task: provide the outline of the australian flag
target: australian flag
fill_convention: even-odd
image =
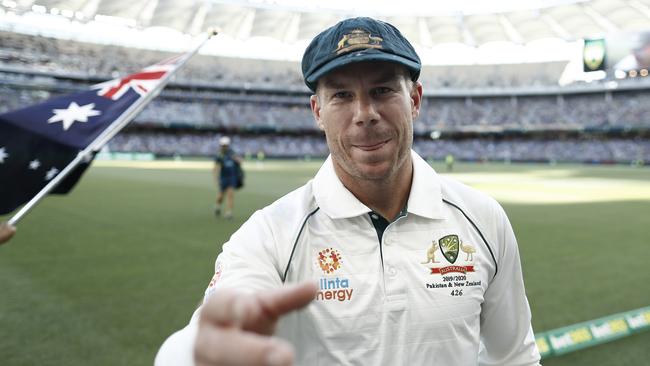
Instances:
[[[138,73],[92,86],[89,90],[50,99],[42,103],[0,115],[0,215],[9,213],[32,198],[53,179],[83,150],[89,147],[107,129],[115,128],[114,123],[128,110],[140,103],[146,103],[151,98],[145,98],[167,73],[174,71],[181,58],[175,57],[144,69]],[[90,163],[86,161],[75,168],[51,193],[65,194],[72,189]],[[94,151],[98,150],[102,146],[92,147]]]

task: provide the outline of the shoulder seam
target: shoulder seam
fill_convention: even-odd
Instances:
[[[284,272],[282,279],[282,283],[284,284],[286,280],[290,265],[294,255],[297,244],[300,238],[304,228],[309,218],[318,211],[320,207],[317,207],[307,215],[304,219],[294,242],[291,253]]]

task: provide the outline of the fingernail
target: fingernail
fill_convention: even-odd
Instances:
[[[291,365],[291,361],[292,357],[285,350],[277,349],[273,349],[266,355],[266,366],[287,366]]]

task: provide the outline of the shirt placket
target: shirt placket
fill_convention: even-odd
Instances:
[[[396,220],[390,223],[384,218],[374,212],[370,212],[370,217],[374,227],[377,232],[380,249],[380,258],[382,265],[382,276],[384,288],[385,300],[387,310],[392,311],[403,310],[406,308],[407,288],[402,269],[399,263],[399,240],[394,228],[398,221],[404,218],[404,215],[400,215]]]

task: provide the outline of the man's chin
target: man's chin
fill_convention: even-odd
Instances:
[[[381,163],[369,164],[357,164],[357,170],[361,178],[369,180],[383,180],[389,177],[394,167],[394,163],[382,162]]]

